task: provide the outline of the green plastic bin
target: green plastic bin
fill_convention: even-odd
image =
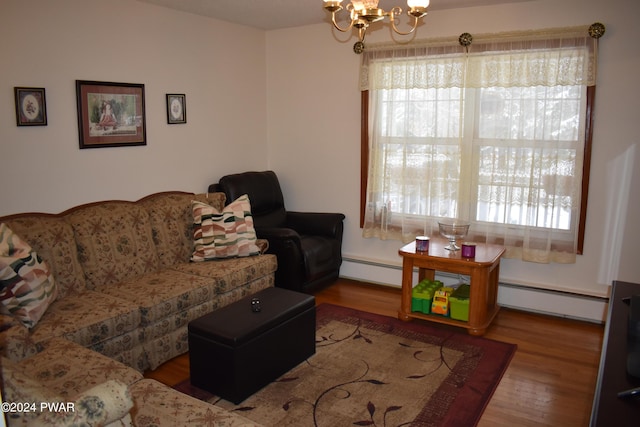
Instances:
[[[453,319],[463,321],[469,321],[469,300],[470,288],[468,284],[463,284],[458,287],[449,297],[450,309],[450,317]]]

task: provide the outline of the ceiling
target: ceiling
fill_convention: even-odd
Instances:
[[[322,0],[137,0],[139,1],[225,21],[265,30],[272,30],[328,22],[330,14],[324,10]],[[532,0],[432,0],[428,10],[437,10],[490,5],[497,4],[523,2]],[[394,6],[401,6],[406,11],[406,0],[380,0],[380,7],[388,11]]]

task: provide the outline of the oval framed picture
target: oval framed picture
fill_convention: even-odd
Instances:
[[[167,108],[167,118],[168,124],[181,124],[186,123],[186,101],[185,94],[166,94]]]
[[[47,125],[45,88],[21,87],[14,87],[17,126],[43,126]]]

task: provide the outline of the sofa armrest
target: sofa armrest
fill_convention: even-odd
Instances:
[[[122,425],[131,425],[129,412],[133,406],[133,402],[126,384],[116,380],[108,380],[80,393],[74,398],[65,398],[56,393],[51,391],[37,378],[28,375],[20,364],[4,358],[0,361],[3,383],[2,398],[7,402],[16,402],[33,404],[29,411],[11,412],[7,414],[9,425],[48,426],[92,426],[97,425],[106,426],[122,419]]]
[[[298,212],[288,211],[286,218],[286,226],[295,230],[300,234],[309,235],[317,235],[335,238],[341,240],[343,231],[343,222],[345,215],[338,213],[324,213]]]
[[[73,402],[64,402],[63,410],[44,411],[29,425],[38,426],[105,426],[123,419],[131,423],[129,412],[133,406],[133,401],[126,384],[116,380],[109,380],[79,394]]]

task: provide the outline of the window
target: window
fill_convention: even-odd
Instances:
[[[364,64],[363,121],[366,198],[363,202],[363,236],[410,241],[420,234],[437,235],[437,219],[458,218],[471,221],[470,239],[507,246],[507,256],[540,262],[574,262],[576,253],[581,251],[585,202],[583,169],[589,163],[590,117],[595,67],[589,61],[593,60],[594,41],[585,32],[581,37],[564,34],[554,37],[482,42],[470,52],[456,52],[454,47],[429,46],[391,51],[387,48],[365,54]]]

